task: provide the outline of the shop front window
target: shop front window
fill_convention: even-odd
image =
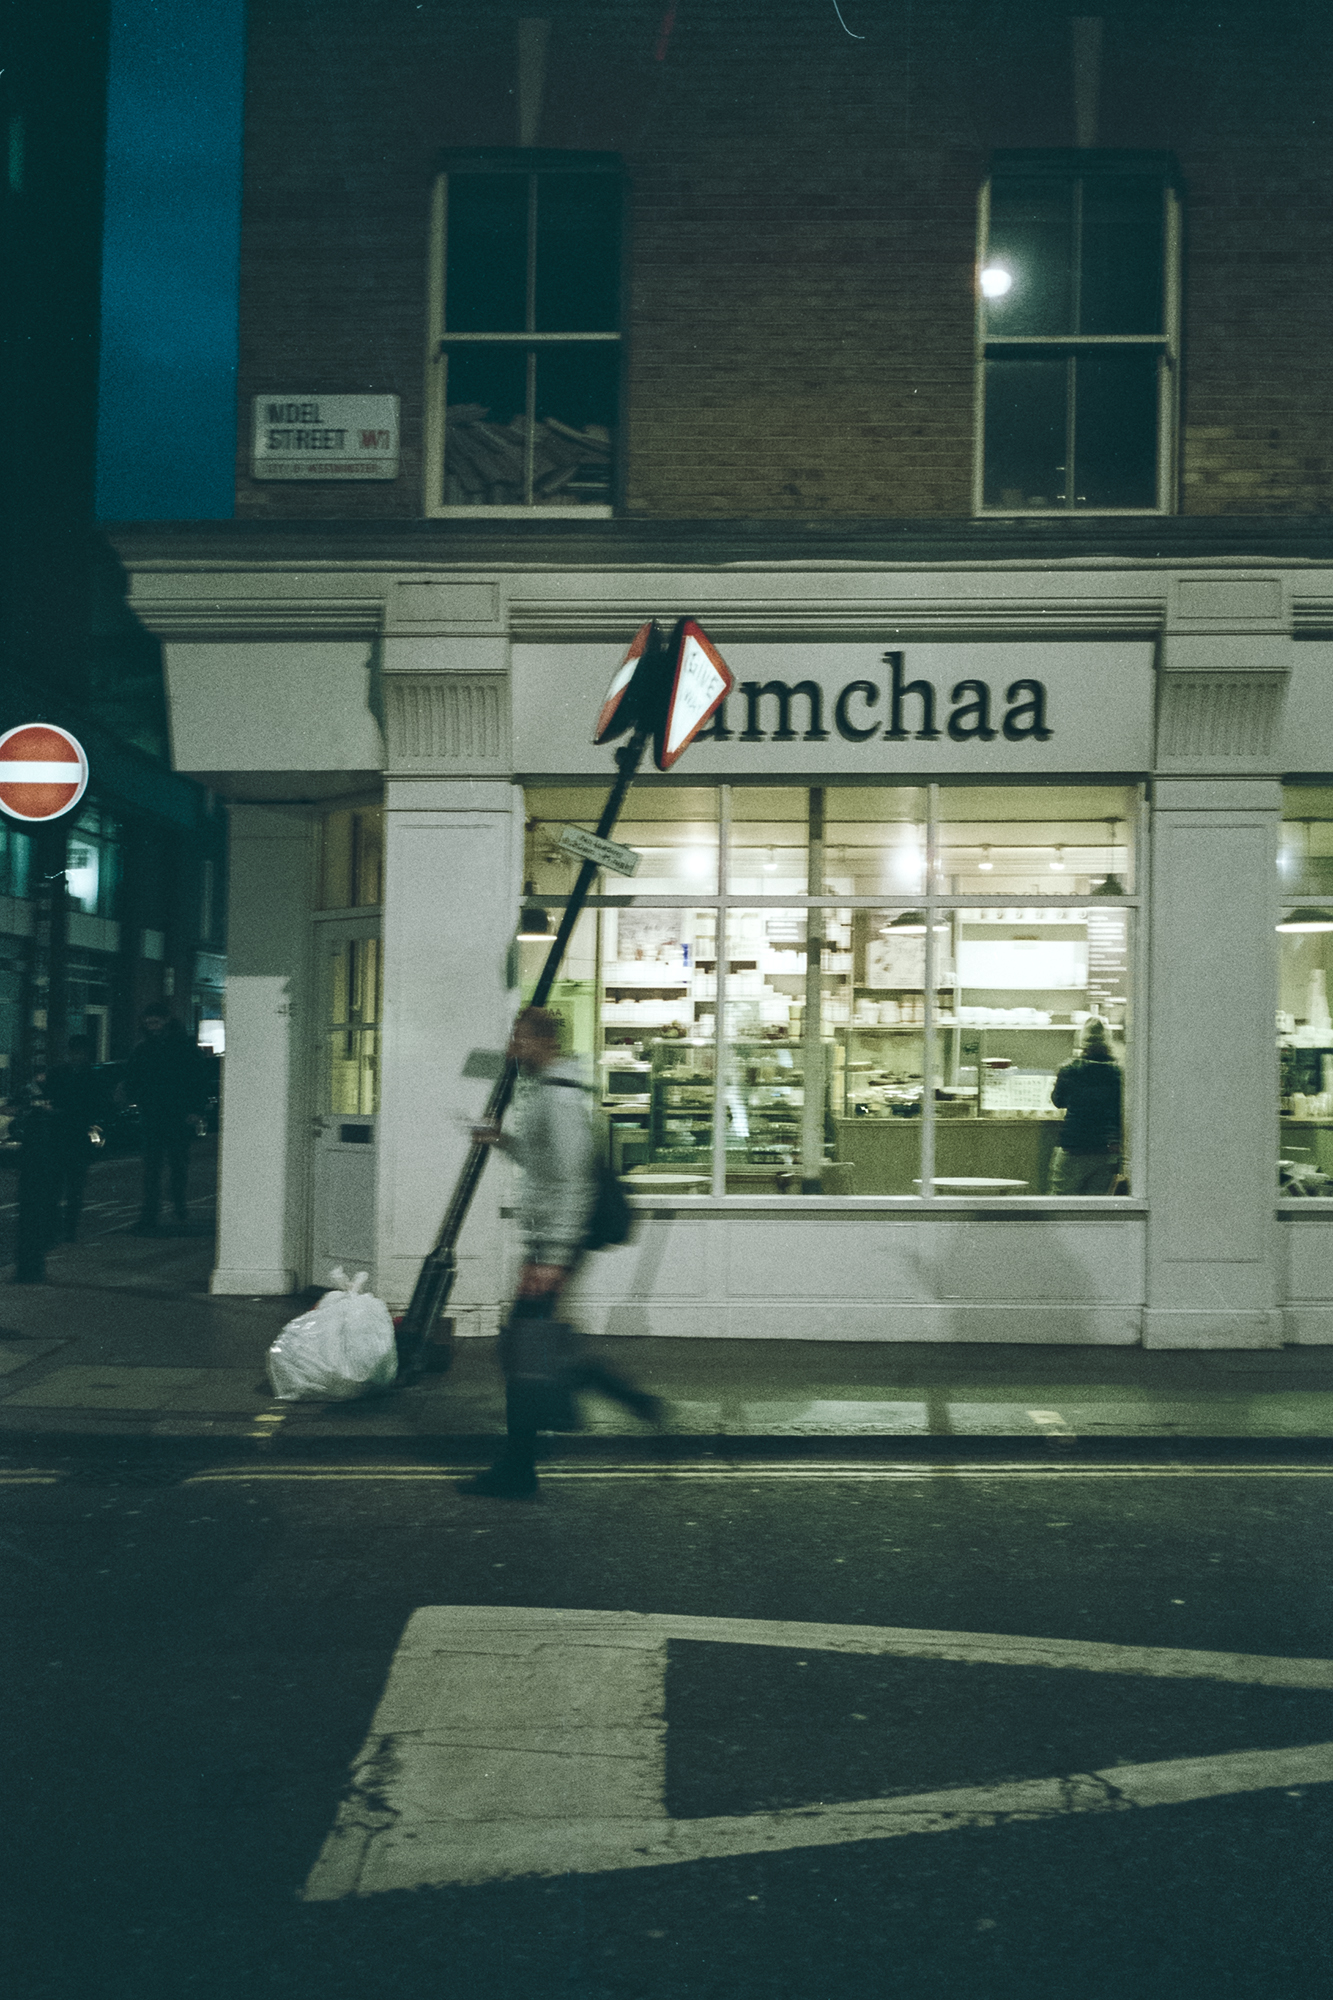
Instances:
[[[640,877],[604,880],[576,929],[552,1002],[567,1017],[567,1045],[595,1066],[610,1162],[662,1191],[893,1196],[1099,1194],[1128,1191],[1126,1059],[1130,1039],[1137,795],[1130,787],[828,787],[643,788],[616,837],[645,851]],[[592,824],[601,794],[552,788],[528,792],[528,873],[520,945],[522,990],[531,993],[572,884],[572,860],[558,848],[561,823]]]
[[[1285,1197],[1333,1197],[1333,1020],[1330,1016],[1330,988],[1333,984],[1333,787],[1284,787],[1284,815],[1279,848],[1279,878],[1283,903],[1278,923],[1279,985],[1277,1024],[1280,1105],[1279,1190]]]

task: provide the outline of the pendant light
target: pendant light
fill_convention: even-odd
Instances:
[[[551,935],[549,915],[545,907],[532,900],[535,896],[534,882],[529,877],[524,886],[524,901],[521,909],[517,936],[520,941],[537,941],[548,940]]]
[[[1292,934],[1305,934],[1333,932],[1333,912],[1321,908],[1301,907],[1286,914],[1276,926],[1278,932]]]

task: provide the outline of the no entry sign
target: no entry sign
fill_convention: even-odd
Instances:
[[[17,822],[39,823],[58,818],[73,808],[83,796],[89,777],[88,759],[80,743],[67,731],[50,723],[28,723],[11,729],[0,737],[0,810]]]

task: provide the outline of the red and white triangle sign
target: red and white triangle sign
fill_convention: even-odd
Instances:
[[[640,628],[612,679],[602,703],[592,741],[599,745],[622,733],[629,726],[636,703],[627,699],[631,683],[655,635],[657,622],[650,620]]]
[[[692,619],[684,619],[673,634],[676,654],[669,667],[665,708],[654,746],[655,763],[662,772],[670,768],[717,710],[735,685],[734,676],[700,626]]]

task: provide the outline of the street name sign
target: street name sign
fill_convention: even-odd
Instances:
[[[641,856],[634,848],[601,838],[581,828],[567,826],[561,831],[558,844],[562,849],[583,859],[594,861],[602,868],[624,876],[633,876],[639,868]]]
[[[88,759],[81,745],[69,731],[50,723],[29,723],[16,726],[0,737],[0,810],[16,821],[36,824],[56,819],[71,810],[85,794],[89,776]]]
[[[670,643],[674,656],[669,660],[665,702],[654,743],[654,759],[661,772],[671,768],[701,729],[716,712],[734,686],[734,676],[699,625],[687,617],[674,629]]]
[[[399,469],[399,400],[396,396],[370,395],[270,394],[253,398],[252,477],[261,480],[307,481],[395,479]]]

